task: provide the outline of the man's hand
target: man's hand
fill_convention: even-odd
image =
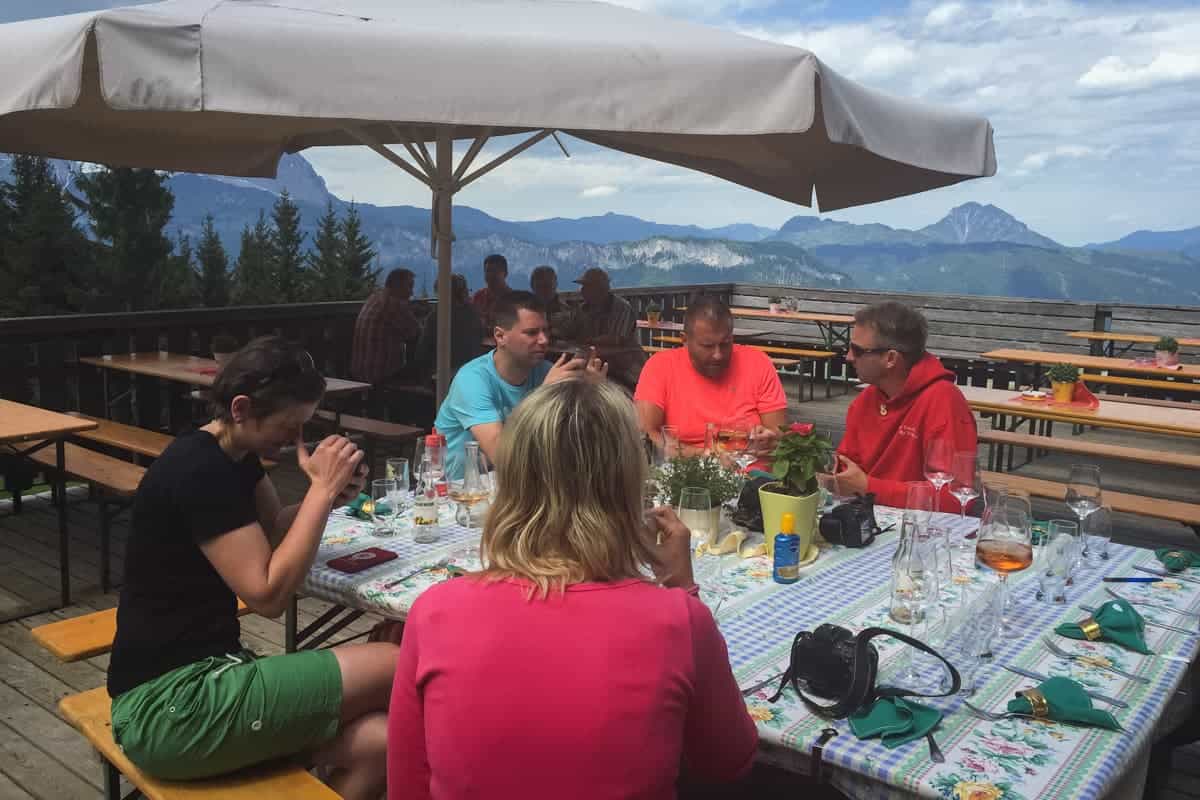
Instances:
[[[584,373],[584,378],[591,383],[596,384],[603,383],[607,378],[609,364],[594,356],[594,349],[593,356],[587,363]]]
[[[651,513],[651,523],[649,533],[657,538],[656,553],[659,562],[653,566],[657,578],[665,587],[688,589],[695,584],[692,570],[691,551],[691,532],[680,520],[670,506],[655,508]]]
[[[849,496],[856,494],[865,494],[868,490],[868,476],[857,464],[842,454],[837,455],[840,470],[836,473],[837,481],[837,486],[842,495]]]
[[[585,359],[575,357],[569,353],[563,353],[555,363],[543,381],[544,386],[561,381],[581,377],[587,366]]]
[[[763,425],[755,426],[750,434],[751,439],[749,449],[750,453],[758,458],[764,458],[770,456],[778,443],[780,433],[777,429],[773,429]]]

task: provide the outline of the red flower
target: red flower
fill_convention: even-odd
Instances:
[[[789,432],[806,436],[812,434],[814,427],[814,423],[792,423],[789,427]]]

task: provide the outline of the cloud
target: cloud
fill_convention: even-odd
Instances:
[[[1154,57],[1149,63],[1139,65],[1130,63],[1120,56],[1106,56],[1098,61],[1078,79],[1078,85],[1084,89],[1106,92],[1126,92],[1147,89],[1158,85],[1171,84],[1200,79],[1200,53],[1163,52]]]
[[[1061,145],[1051,150],[1035,152],[1028,155],[1021,161],[1019,167],[1012,173],[1017,176],[1025,176],[1042,169],[1052,160],[1077,159],[1103,155],[1103,152],[1092,147],[1081,145]]]
[[[944,27],[959,18],[965,10],[963,4],[958,2],[947,2],[934,7],[927,13],[924,19],[924,23],[927,27],[936,28]]]
[[[609,197],[618,193],[618,187],[610,185],[601,185],[587,188],[580,192],[580,197],[585,199]]]

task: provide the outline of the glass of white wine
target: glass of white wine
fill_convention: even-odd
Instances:
[[[489,473],[486,457],[480,450],[478,442],[471,441],[466,444],[464,450],[464,476],[461,482],[455,482],[450,489],[450,498],[458,504],[455,519],[458,524],[469,529],[480,527],[480,506],[491,498],[491,477]]]

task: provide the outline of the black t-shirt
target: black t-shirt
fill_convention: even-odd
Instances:
[[[236,596],[201,551],[198,544],[258,521],[254,491],[264,472],[258,457],[250,453],[239,463],[230,459],[210,433],[198,431],[177,438],[147,470],[133,503],[131,533],[126,548],[125,583],[120,594],[116,632],[108,673],[108,692],[113,697],[172,670],[207,657],[240,651]]]

